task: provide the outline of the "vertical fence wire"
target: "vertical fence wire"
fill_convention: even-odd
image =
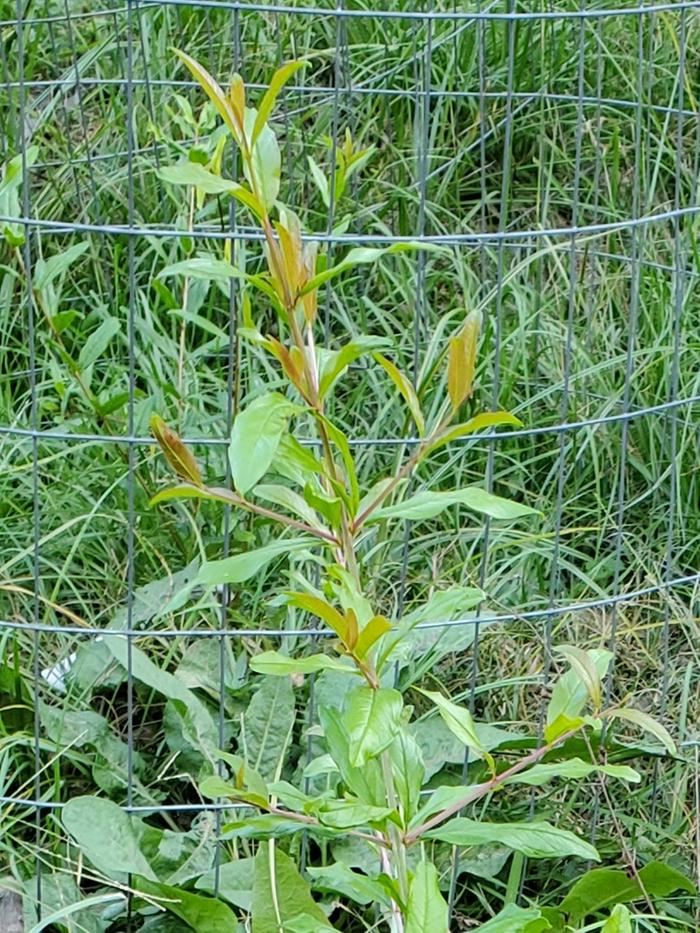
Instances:
[[[416,240],[448,243],[464,269],[460,280],[476,305],[485,305],[490,404],[497,409],[513,378],[508,362],[516,279],[535,296],[528,340],[536,358],[525,381],[534,419],[510,438],[489,434],[468,446],[483,462],[487,490],[508,486],[506,444],[521,442],[520,454],[549,461],[547,546],[536,544],[540,591],[506,603],[495,616],[502,629],[538,625],[538,741],[543,741],[545,694],[555,668],[554,643],[562,628],[585,631],[586,613],[598,612],[614,662],[604,688],[609,701],[617,694],[623,619],[629,607],[660,617],[656,661],[657,711],[670,715],[677,614],[693,615],[700,575],[686,560],[687,538],[700,531],[682,498],[688,464],[684,433],[695,433],[700,389],[684,372],[684,340],[698,310],[692,302],[700,152],[700,129],[687,52],[700,2],[618,5],[577,0],[525,5],[517,0],[479,1],[467,12],[454,0],[363,11],[351,0],[292,8],[270,3],[128,0],[93,12],[46,4],[40,16],[18,0],[13,18],[0,25],[15,28],[16,73],[1,41],[3,158],[21,155],[21,217],[0,219],[22,227],[21,263],[29,404],[27,414],[0,424],[0,442],[30,453],[32,527],[26,554],[32,590],[33,799],[1,796],[33,816],[36,853],[45,841],[45,814],[66,802],[47,800],[41,709],[49,696],[41,660],[47,638],[96,640],[103,627],[51,623],[41,604],[52,571],[42,521],[54,518],[41,460],[45,451],[112,448],[123,467],[126,514],[124,587],[126,775],[124,805],[128,812],[210,814],[215,832],[214,891],[221,889],[223,806],[176,800],[160,805],[143,802],[136,769],[141,724],[133,662],[135,638],[168,640],[174,647],[216,637],[220,691],[215,703],[218,742],[226,746],[228,644],[249,635],[232,625],[228,587],[219,594],[213,633],[140,623],[137,610],[141,532],[137,489],[149,442],[143,431],[141,396],[149,377],[142,368],[143,244],[157,244],[159,262],[186,233],[194,249],[212,242],[238,255],[259,245],[232,202],[217,224],[209,216],[186,231],[140,201],[156,176],[140,169],[148,154],[157,168],[171,157],[166,140],[145,131],[142,120],[157,126],[159,108],[192,91],[192,82],[164,74],[153,49],[192,27],[215,72],[258,71],[266,49],[256,30],[273,29],[276,62],[304,53],[328,65],[321,83],[303,71],[281,101],[290,187],[312,190],[305,162],[315,143],[306,115],[317,108],[329,130],[329,213],[319,238],[329,259],[348,246]],[[111,418],[49,426],[44,411],[40,319],[32,276],[52,238],[85,237],[102,263],[101,275],[112,311],[126,322],[126,418],[121,435]],[[385,101],[393,119],[411,118],[409,237],[398,210],[375,224],[368,210],[349,234],[336,232],[341,213],[335,179],[343,121],[360,134],[372,100]],[[592,437],[607,430],[619,438],[605,514],[575,556],[570,545],[581,466]],[[415,260],[411,325],[402,342],[416,387],[438,297],[430,254],[420,250]],[[230,337],[224,356],[223,436],[187,438],[216,459],[225,448],[241,392],[238,286],[231,280],[226,313]],[[619,345],[609,347],[617,400],[597,396],[592,372],[607,361],[593,336],[613,271],[625,268],[626,314],[613,323]],[[657,399],[636,392],[643,381],[651,288],[668,288],[670,300],[664,323],[670,367]],[[665,495],[664,541],[642,577],[627,535],[640,506],[660,508]],[[480,606],[474,618],[432,621],[473,626],[465,699],[477,713],[488,660],[483,645],[493,623]],[[632,68],[609,95],[603,50],[616,20],[632,24]],[[536,113],[543,132],[534,145],[539,203],[526,205],[518,176],[522,123]],[[38,101],[55,109],[66,147],[32,166],[28,151],[40,114]],[[678,57],[667,106],[656,94],[655,43],[672,22]],[[476,169],[474,218],[445,220],[451,187],[463,184],[460,160]],[[476,553],[481,588],[498,587],[498,532],[487,519]],[[396,542],[398,615],[408,606],[414,539],[409,522]],[[688,778],[697,796],[697,743],[687,713],[697,682],[693,659],[683,675],[680,733],[696,763]],[[81,30],[91,21],[112,37],[111,57],[92,71],[80,55]],[[646,493],[635,488],[638,426],[653,423],[651,445],[661,440]],[[439,149],[440,104],[449,101],[465,121],[463,149],[455,154]],[[555,139],[543,130],[551,112],[566,115],[571,171],[556,178]],[[353,436],[355,449],[401,454],[416,437],[384,433],[379,423],[373,436]],[[458,74],[470,40],[473,85],[445,87],[437,72],[449,47]],[[610,151],[625,144],[632,163],[613,210],[606,203],[606,188],[615,169]],[[58,190],[59,209],[42,214],[44,202],[35,196],[42,175],[62,169],[71,182]],[[381,29],[387,64],[362,59],[363,21],[373,17]],[[323,298],[324,347],[333,347],[335,314],[343,299],[329,283]],[[27,67],[27,47],[43,41],[56,62],[48,78]],[[459,911],[460,853],[455,847],[448,869],[450,923]],[[123,93],[126,127],[94,126],[96,116]],[[669,195],[657,194],[665,158],[655,135],[674,149]],[[602,552],[612,568],[581,593],[579,582]],[[223,554],[231,554],[238,528],[228,507],[222,517]],[[631,113],[631,139],[620,142],[608,128],[617,113]],[[313,677],[307,713],[306,763],[312,755],[315,700]],[[265,627],[266,637],[321,639],[324,631],[281,632]],[[36,912],[41,920],[43,864],[37,853],[35,874]],[[655,765],[650,810],[655,815],[665,765]],[[0,608],[0,632],[14,638],[21,626]],[[589,829],[595,837],[601,817],[601,799],[596,791]],[[388,60],[392,45],[411,50],[397,65]],[[565,281],[559,301],[551,295],[553,281]],[[100,151],[100,132],[110,135],[110,151]],[[553,310],[558,328],[547,331],[546,312]],[[387,146],[395,126],[380,126]],[[191,389],[185,363],[181,394]],[[556,340],[556,362],[546,357]]]

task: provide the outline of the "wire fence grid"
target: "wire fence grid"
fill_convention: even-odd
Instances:
[[[263,608],[254,620],[225,593],[193,614],[155,612],[176,583],[149,591],[148,582],[180,571],[197,554],[181,544],[193,527],[186,518],[154,517],[140,482],[153,483],[161,468],[146,428],[151,410],[173,411],[181,432],[213,472],[225,472],[225,447],[238,402],[265,374],[258,364],[242,363],[236,333],[243,301],[236,287],[197,294],[198,308],[230,337],[201,355],[201,333],[182,329],[185,355],[154,320],[156,273],[185,249],[220,249],[225,240],[243,257],[257,257],[260,239],[230,205],[187,218],[155,171],[198,143],[185,113],[202,102],[168,50],[181,44],[223,82],[236,69],[254,95],[281,61],[304,56],[312,63],[283,94],[276,122],[283,148],[283,200],[297,207],[316,202],[308,155],[335,169],[336,142],[345,129],[378,152],[346,200],[333,203],[313,235],[333,254],[351,245],[381,245],[415,239],[451,247],[451,261],[424,253],[326,290],[322,314],[329,347],[360,319],[371,330],[379,307],[402,336],[397,351],[415,380],[439,320],[457,304],[483,307],[486,319],[480,392],[482,407],[510,407],[526,426],[450,446],[429,481],[437,486],[453,475],[535,503],[545,513],[540,533],[477,529],[463,515],[434,536],[441,562],[488,591],[489,616],[431,620],[425,627],[472,627],[478,634],[467,657],[464,696],[475,709],[500,668],[489,639],[497,628],[512,658],[523,655],[513,713],[526,693],[537,705],[552,673],[555,641],[577,640],[615,650],[609,696],[633,681],[688,751],[683,778],[692,787],[698,688],[697,632],[700,554],[700,493],[696,466],[700,441],[700,313],[696,291],[700,161],[697,55],[700,50],[700,0],[624,5],[592,0],[495,0],[362,3],[352,0],[296,6],[212,0],[130,0],[93,9],[74,0],[18,0],[0,20],[0,160],[21,155],[20,215],[0,218],[23,229],[20,276],[0,270],[4,344],[0,366],[0,460],[11,484],[0,506],[0,579],[26,589],[0,602],[0,631],[6,664],[20,650],[32,669],[32,753],[24,771],[3,781],[1,801],[36,831],[20,860],[33,859],[38,904],[42,899],[43,849],[60,833],[62,758],[46,736],[46,708],[57,702],[105,701],[65,682],[72,664],[112,626],[127,637],[127,678],[111,713],[126,744],[125,777],[115,797],[129,812],[176,815],[181,827],[203,812],[215,813],[217,834],[224,805],[203,804],[176,780],[171,798],[145,798],[135,759],[148,741],[148,717],[139,708],[131,652],[134,643],[170,667],[197,643],[212,644],[221,688],[214,699],[221,747],[229,742],[228,650],[253,637],[287,641],[325,637],[325,629],[293,630]],[[122,328],[107,363],[95,364],[94,391],[124,395],[114,414],[86,414],[68,383],[32,283],[40,262],[75,242],[86,243],[91,272],[65,306],[93,322],[112,316]],[[372,374],[358,366],[351,405],[335,407],[371,477],[417,440],[378,404]],[[398,538],[386,571],[398,613],[431,580],[423,533],[408,527]],[[246,541],[245,525],[228,512],[206,542],[224,557]],[[658,766],[646,801],[651,813],[668,775]],[[589,818],[592,835],[606,818],[596,800]],[[460,867],[453,864],[450,902],[455,903]],[[71,617],[56,612],[56,604],[77,608]]]

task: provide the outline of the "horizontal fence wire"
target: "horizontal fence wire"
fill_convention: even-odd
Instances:
[[[12,597],[0,588],[0,638],[7,653],[18,638],[32,669],[32,780],[21,789],[3,783],[0,802],[33,820],[35,899],[40,906],[49,870],[40,855],[61,825],[51,819],[67,802],[45,773],[62,767],[60,747],[52,750],[41,711],[71,692],[57,687],[84,645],[126,639],[126,675],[119,719],[128,752],[120,802],[127,813],[192,819],[208,812],[215,821],[217,885],[227,804],[177,799],[145,800],[136,767],[142,738],[134,650],[184,655],[193,645],[214,642],[220,689],[213,700],[220,748],[229,747],[226,651],[258,639],[313,644],[334,634],[325,628],[247,622],[228,588],[185,608],[167,611],[192,553],[181,541],[194,525],[181,517],[164,519],[176,545],[159,528],[147,499],[164,478],[148,429],[149,397],[181,419],[180,434],[230,483],[225,449],[240,401],[271,374],[240,359],[243,288],[236,278],[197,297],[198,311],[228,337],[207,350],[185,327],[173,351],[156,285],[160,269],[195,250],[228,248],[254,266],[263,238],[230,203],[212,211],[182,213],[157,172],[202,142],[181,114],[202,104],[194,84],[164,49],[182,43],[222,81],[239,69],[253,98],[266,87],[273,68],[291,57],[307,57],[311,65],[279,98],[287,202],[298,209],[314,202],[309,158],[322,158],[332,180],[345,127],[366,145],[376,142],[377,178],[353,179],[351,207],[330,186],[328,214],[304,238],[327,247],[329,262],[349,248],[414,243],[438,248],[384,260],[389,270],[326,287],[323,344],[333,349],[351,326],[348,307],[364,320],[376,313],[372,285],[398,338],[396,350],[417,387],[441,317],[453,310],[452,299],[486,313],[479,403],[486,409],[510,408],[524,426],[462,438],[446,446],[432,476],[412,488],[448,485],[451,476],[533,502],[543,513],[543,533],[504,533],[493,521],[478,529],[461,515],[435,536],[450,572],[485,591],[487,601],[472,614],[421,621],[416,631],[471,632],[462,697],[476,713],[497,673],[489,640],[494,625],[511,651],[529,658],[516,682],[527,690],[541,728],[557,642],[580,638],[615,651],[606,696],[614,698],[639,653],[645,692],[686,750],[696,749],[697,663],[688,642],[697,632],[700,578],[698,302],[696,297],[700,127],[693,63],[700,49],[700,0],[629,4],[566,0],[538,4],[509,0],[476,0],[468,9],[439,0],[362,6],[349,0],[294,5],[220,0],[134,0],[89,11],[75,3],[16,3],[16,15],[1,19],[0,160],[20,156],[21,198],[15,210],[0,207],[0,229],[22,229],[21,274],[0,270],[0,320],[8,314],[6,364],[0,363],[0,464],[31,511],[30,529],[20,528],[0,495],[8,531],[0,530],[0,581],[15,587]],[[84,241],[93,281],[65,305],[92,322],[110,314],[124,338],[107,363],[94,362],[90,378],[107,393],[110,372],[124,401],[106,417],[79,410],[48,335],[34,285],[47,255]],[[353,406],[335,411],[371,478],[392,467],[397,455],[421,442],[395,416],[375,406],[376,384],[368,368],[353,365],[349,377],[363,387]],[[386,572],[399,618],[426,579],[420,525],[404,523],[393,532]],[[101,605],[94,569],[80,565],[80,542],[96,538],[111,579]],[[232,555],[248,539],[227,507],[216,540],[218,557]],[[455,849],[450,868],[450,917],[459,915],[460,858]],[[597,795],[586,817],[594,839],[607,816]],[[156,608],[143,595],[158,565],[163,583]],[[655,766],[650,813],[659,805],[664,770]],[[66,497],[67,469],[72,462],[85,481]],[[317,725],[313,683],[304,726]],[[19,324],[8,309],[15,293],[22,300]],[[391,270],[396,260],[410,285],[404,289]],[[697,782],[697,755],[682,766]],[[183,391],[163,391],[171,375]]]

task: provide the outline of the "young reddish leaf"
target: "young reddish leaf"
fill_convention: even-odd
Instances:
[[[449,347],[447,381],[449,394],[453,410],[457,410],[460,406],[472,393],[479,333],[481,326],[481,312],[473,311],[468,314],[461,331],[449,341]]]
[[[202,476],[196,461],[193,455],[175,432],[170,429],[159,415],[153,414],[150,420],[151,430],[163,453],[168,463],[177,475],[188,482],[200,487],[202,486]]]
[[[340,612],[323,599],[310,594],[296,592],[288,593],[290,603],[317,616],[326,622],[333,631],[345,642],[347,635],[347,621]]]
[[[243,81],[241,77],[238,73],[234,73],[231,80],[229,92],[229,99],[238,123],[243,126],[245,111],[245,89]]]
[[[368,652],[378,639],[391,629],[391,623],[383,616],[379,615],[372,618],[360,633],[354,649],[354,654],[361,660],[366,656]]]
[[[346,630],[345,643],[347,648],[351,651],[355,650],[358,640],[358,622],[357,617],[353,609],[349,608],[345,613],[346,625]]]

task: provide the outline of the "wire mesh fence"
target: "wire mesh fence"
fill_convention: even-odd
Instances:
[[[614,800],[636,846],[644,846],[643,820],[662,811],[667,825],[679,825],[692,803],[698,698],[697,615],[700,556],[700,494],[696,467],[700,437],[700,314],[696,290],[700,126],[697,103],[700,1],[627,5],[567,0],[446,2],[313,5],[165,0],[104,4],[20,0],[0,21],[0,159],[18,173],[17,203],[0,193],[3,227],[12,244],[1,273],[0,448],[2,694],[19,710],[4,731],[22,737],[1,775],[6,826],[19,848],[3,857],[31,882],[39,918],[55,900],[56,874],[72,863],[58,811],[91,780],[126,808],[183,830],[208,824],[219,865],[222,804],[204,804],[195,794],[187,749],[178,744],[153,671],[135,670],[130,646],[121,666],[105,650],[104,631],[116,628],[160,670],[205,695],[222,749],[229,746],[247,644],[325,638],[325,628],[299,629],[255,587],[167,610],[203,552],[223,556],[248,546],[251,528],[234,513],[206,526],[179,507],[167,513],[147,507],[162,471],[147,429],[150,413],[165,410],[213,474],[224,475],[231,424],[241,399],[267,375],[262,363],[242,360],[236,331],[246,315],[239,285],[190,287],[189,324],[159,271],[186,253],[226,247],[243,263],[260,256],[260,237],[229,203],[202,209],[175,199],[157,169],[204,145],[215,126],[192,117],[202,102],[169,48],[184,47],[222,81],[238,70],[252,92],[264,89],[276,64],[296,56],[311,62],[284,91],[277,121],[283,143],[284,202],[305,211],[330,256],[348,248],[417,240],[448,246],[450,259],[422,252],[326,289],[322,313],[327,347],[342,333],[378,328],[401,336],[395,351],[416,380],[427,349],[452,309],[480,307],[486,316],[479,400],[517,413],[525,427],[452,444],[436,463],[430,486],[454,475],[534,504],[545,514],[536,532],[473,527],[462,514],[426,532],[408,527],[392,544],[381,570],[395,617],[441,577],[479,583],[489,596],[487,610],[470,618],[432,619],[424,628],[469,629],[476,638],[435,675],[456,678],[472,709],[491,705],[503,719],[536,721],[551,673],[554,640],[609,646],[616,654],[608,695],[637,691],[682,742],[683,762],[657,765],[644,795]],[[385,400],[372,369],[356,365],[351,392],[333,410],[362,456],[364,475],[376,478],[416,439]],[[375,154],[339,197],[331,184],[324,213],[313,172],[320,163],[333,179],[345,129]],[[575,811],[594,837],[614,818],[597,797]],[[81,243],[78,264],[46,284],[48,262]],[[451,894],[459,912],[460,869],[453,863]],[[505,698],[494,702],[487,688],[506,677]],[[313,695],[297,715],[313,726]],[[100,348],[89,335],[106,326],[110,336]],[[692,858],[691,818],[681,847]]]

